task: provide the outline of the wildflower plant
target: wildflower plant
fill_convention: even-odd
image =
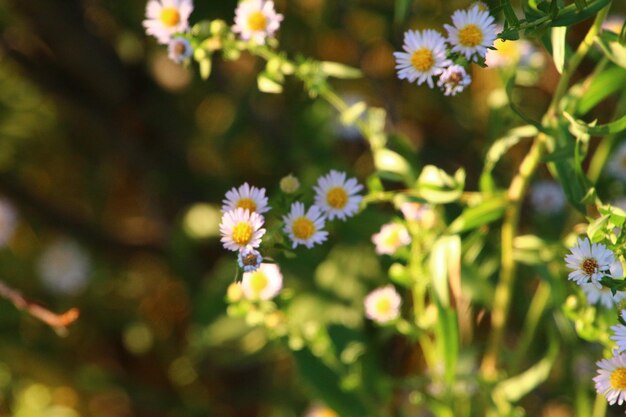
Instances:
[[[602,181],[621,180],[623,163],[621,140],[626,124],[621,106],[612,120],[588,121],[588,113],[619,89],[605,88],[615,74],[626,75],[624,29],[618,34],[601,30],[611,5],[611,0],[523,1],[521,12],[505,0],[496,9],[479,2],[451,13],[450,22],[441,28],[405,29],[400,52],[393,53],[398,78],[414,84],[411,88],[441,88],[443,97],[459,95],[476,79],[499,67],[503,83],[496,92],[514,117],[494,129],[500,133],[489,142],[480,177],[468,179],[462,166],[452,172],[424,163],[401,146],[384,109],[359,102],[348,105],[334,89],[333,79],[361,79],[361,71],[335,62],[321,61],[280,50],[281,24],[290,18],[270,0],[242,0],[234,12],[234,22],[202,20],[186,25],[192,7],[189,2],[150,1],[145,26],[148,34],[170,47],[170,56],[175,62],[194,61],[203,79],[210,79],[213,59],[235,60],[247,52],[264,63],[256,82],[261,93],[280,94],[291,77],[299,81],[310,98],[330,104],[342,124],[356,127],[365,140],[371,161],[371,172],[357,176],[354,169],[333,169],[309,183],[290,174],[268,190],[247,182],[225,193],[220,230],[223,248],[234,253],[232,260],[236,273],[227,295],[229,316],[243,318],[249,326],[257,326],[290,349],[317,397],[343,417],[419,414],[420,409],[436,415],[522,415],[523,398],[546,382],[559,361],[559,353],[577,336],[604,349],[604,358],[599,358],[597,376],[573,383],[583,400],[575,403],[580,415],[590,415],[588,395],[594,385],[598,395],[593,415],[602,415],[606,403],[622,405],[626,394],[624,298],[626,287],[623,268],[626,251],[625,212],[609,203],[613,187],[603,187]],[[303,252],[324,248],[331,257],[335,240],[342,240],[340,222],[357,222],[371,210],[378,210],[378,232],[371,233],[367,255],[351,259],[351,266],[383,254],[376,264],[382,272],[375,280],[345,293],[345,302],[358,307],[359,317],[348,314],[344,305],[336,307],[334,317],[325,309],[307,315],[297,308],[298,279],[282,267]],[[515,72],[501,69],[529,63],[539,39],[546,45],[558,78],[543,117],[530,116],[516,94],[521,89]],[[367,361],[370,347],[363,329],[369,318],[382,336],[402,337],[420,359],[402,376],[391,376]],[[540,230],[522,230],[526,199],[547,218],[567,209],[571,217],[560,241],[549,240]],[[499,175],[497,164],[515,149],[523,149],[518,168],[511,177]],[[322,261],[318,280],[328,286],[339,285],[345,270],[334,271]],[[510,337],[510,311],[517,302],[516,311],[525,311],[519,337]],[[568,35],[570,27],[591,19],[582,40],[574,44]],[[526,45],[511,59],[491,55],[506,45]],[[544,169],[555,181],[532,184],[535,174]],[[542,66],[527,64],[531,83],[538,80]],[[369,385],[368,372],[389,382]],[[392,402],[406,414],[395,414],[385,407]],[[519,289],[530,292],[530,302],[515,294]],[[592,71],[578,71],[584,59]],[[532,285],[516,280],[524,272]]]

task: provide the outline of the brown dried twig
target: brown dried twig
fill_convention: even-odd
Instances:
[[[80,313],[78,308],[73,308],[61,314],[54,313],[42,306],[26,299],[20,292],[8,286],[7,284],[0,280],[0,296],[12,302],[17,309],[25,311],[34,317],[42,321],[52,327],[58,335],[63,336],[67,335],[69,325],[78,319]]]

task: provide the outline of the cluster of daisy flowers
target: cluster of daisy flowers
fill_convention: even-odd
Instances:
[[[236,252],[239,266],[243,272],[242,287],[245,298],[253,300],[266,300],[275,297],[282,287],[282,276],[276,264],[263,263],[263,257],[260,250],[263,238],[266,233],[264,215],[271,210],[265,188],[258,188],[245,183],[239,187],[232,189],[226,193],[222,208],[222,219],[220,225],[221,241],[225,249]],[[320,177],[313,188],[315,192],[314,203],[308,207],[301,200],[291,203],[288,213],[282,216],[282,232],[290,240],[292,249],[303,246],[309,249],[326,241],[329,233],[325,230],[326,222],[336,219],[345,221],[357,213],[362,197],[359,193],[364,187],[353,178],[347,178],[346,173],[332,170],[328,174]],[[281,180],[280,187],[285,194],[292,194],[299,189],[299,181],[290,174]]]
[[[189,19],[194,7],[192,0],[150,0],[146,6],[146,18],[143,22],[146,33],[155,37],[159,43],[168,46],[168,55],[171,60],[179,64],[186,61],[192,56],[194,49],[191,42]],[[283,18],[281,14],[276,13],[273,0],[243,0],[239,4],[235,12],[234,24],[231,29],[243,40],[252,42],[261,45],[266,43],[267,38],[274,36]]]
[[[432,77],[438,77],[437,86],[447,95],[453,96],[463,91],[472,82],[465,66],[472,62],[484,62],[488,49],[493,46],[497,36],[498,29],[494,22],[494,18],[490,15],[485,4],[481,2],[476,2],[468,9],[455,11],[451,17],[453,25],[443,25],[447,32],[447,38],[438,31],[433,29],[417,30],[408,30],[404,36],[403,52],[394,52],[399,79],[405,79],[412,83],[417,82],[418,86],[426,82],[430,88],[434,88],[435,84]]]
[[[618,303],[626,298],[626,291],[614,291],[603,285],[602,279],[624,279],[624,273],[622,265],[613,252],[601,243],[592,243],[586,238],[580,239],[565,258],[567,267],[573,270],[569,274],[568,279],[580,285],[587,296],[587,301],[592,304],[599,302],[608,308],[612,308]],[[616,344],[617,348],[613,352],[613,356],[607,359],[603,359],[597,362],[598,370],[594,381],[597,392],[605,397],[611,406],[616,403],[622,405],[626,400],[626,346],[626,310],[622,310],[620,316],[620,323],[611,327],[613,334],[611,338]]]

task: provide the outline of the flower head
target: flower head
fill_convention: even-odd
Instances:
[[[566,202],[565,194],[561,185],[554,181],[544,180],[536,183],[531,187],[530,199],[533,207],[539,214],[546,215],[551,215],[561,212],[565,206]]]
[[[448,41],[452,46],[452,51],[461,53],[469,60],[477,61],[485,56],[489,47],[493,46],[495,40],[497,35],[497,28],[494,23],[494,19],[488,12],[483,10],[479,6],[475,5],[467,10],[458,10],[454,12],[452,16],[453,26],[445,24],[444,26],[448,32]]]
[[[38,261],[38,272],[43,284],[53,293],[73,295],[81,291],[86,285],[91,267],[91,263],[89,258],[82,248],[75,241],[64,238],[56,241],[49,245],[41,255]]]
[[[626,354],[617,354],[611,358],[601,360],[596,363],[598,367],[597,375],[594,379],[596,391],[600,394],[605,396],[608,402],[612,405],[616,403],[620,405],[626,400]]]
[[[12,236],[14,232],[17,225],[18,216],[16,211],[12,204],[7,200],[3,198],[0,198],[0,247],[6,246],[9,240]]]
[[[581,289],[585,292],[588,304],[592,305],[599,302],[607,308],[609,309],[613,308],[616,304],[620,302],[626,298],[626,292],[622,291],[617,291],[614,296],[610,288],[603,286],[599,289],[594,283],[585,283],[581,285]]]
[[[617,345],[617,349],[620,353],[626,349],[626,326],[621,323],[610,327],[614,333],[611,338]],[[626,322],[626,310],[621,310],[621,317],[624,322]]]
[[[411,243],[411,238],[405,226],[399,223],[389,223],[382,226],[380,232],[372,236],[372,241],[376,246],[376,253],[381,254],[393,255],[400,247],[405,246]]]
[[[279,29],[280,23],[283,19],[283,15],[276,13],[274,6],[274,2],[269,0],[244,0],[239,3],[235,13],[235,23],[232,29],[234,33],[239,33],[242,39],[247,40],[252,40],[258,44],[265,44],[267,37],[271,37]]]
[[[305,413],[304,417],[339,417],[338,414],[331,409],[323,405],[319,404],[314,404]]]
[[[319,244],[327,240],[328,232],[324,231],[325,222],[325,218],[319,207],[313,205],[305,213],[305,207],[303,203],[299,202],[294,202],[288,215],[283,217],[284,225],[284,232],[288,235],[292,242],[294,249],[300,244],[312,249],[315,244]]]
[[[221,241],[226,249],[233,251],[238,251],[247,248],[254,248],[260,245],[262,236],[265,234],[266,230],[262,227],[264,223],[264,219],[262,215],[242,208],[236,208],[223,214],[219,228],[222,236]]]
[[[365,309],[365,313],[368,318],[382,324],[394,320],[400,316],[400,310],[401,300],[400,296],[392,285],[388,285],[384,287],[376,289],[367,295],[364,301]]]
[[[316,192],[315,200],[315,204],[323,210],[330,220],[337,218],[343,220],[354,215],[358,210],[359,205],[362,199],[362,195],[356,194],[364,188],[354,178],[346,179],[346,173],[332,170],[328,174],[319,178],[317,184],[314,188]]]
[[[189,28],[188,20],[190,15],[193,10],[193,4],[192,0],[151,0],[147,3],[146,10],[146,19],[142,22],[147,34],[156,37],[158,42],[162,44],[168,44],[173,34],[185,32]]]
[[[240,250],[238,256],[238,265],[242,268],[244,272],[252,272],[258,269],[262,262],[263,258],[259,252],[254,249],[250,248],[245,248]]]
[[[227,192],[223,201],[222,211],[225,212],[239,208],[262,214],[270,210],[268,203],[268,199],[265,195],[265,188],[258,188],[245,183],[238,188],[233,188]]]
[[[282,275],[277,265],[275,264],[262,263],[256,271],[244,273],[241,285],[245,297],[250,300],[268,300],[275,297],[280,291],[282,287],[283,279]]]
[[[189,41],[183,37],[178,36],[171,39],[168,45],[168,57],[173,61],[178,64],[180,64],[190,58],[193,53],[193,49]]]
[[[626,142],[624,142],[615,149],[607,165],[607,169],[610,174],[616,178],[621,180],[626,181]]]
[[[296,192],[300,187],[300,183],[297,177],[290,174],[281,179],[279,184],[281,191],[287,194],[292,194]]]
[[[444,92],[445,96],[454,96],[464,90],[471,82],[471,78],[464,67],[456,64],[448,67],[443,71],[437,84]]]
[[[579,238],[576,245],[570,249],[571,253],[566,255],[565,259],[567,268],[574,270],[568,274],[568,278],[580,285],[589,282],[593,283],[597,288],[601,288],[600,280],[605,276],[611,274],[610,267],[615,263],[614,254],[605,245],[598,243],[591,244],[587,238],[581,239]]]
[[[625,22],[625,17],[618,15],[610,15],[602,24],[602,29],[604,30],[611,31],[617,34],[620,33]]]
[[[445,40],[441,34],[435,30],[428,29],[423,31],[414,31],[410,30],[405,32],[403,48],[405,52],[394,52],[399,79],[406,79],[411,83],[417,81],[418,86],[425,82],[433,89],[434,85],[432,77],[441,74],[447,66],[453,64],[447,57]]]
[[[495,49],[488,49],[485,58],[485,62],[488,67],[499,68],[510,67],[514,65],[518,68],[531,69],[537,69],[544,65],[544,57],[540,51],[530,42],[524,39],[515,40],[515,41],[510,40],[496,39],[493,45]],[[502,29],[500,26],[498,30]]]

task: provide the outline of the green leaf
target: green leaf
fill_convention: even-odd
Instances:
[[[605,237],[603,232],[606,228],[608,224],[610,219],[610,215],[606,214],[598,218],[591,223],[589,225],[587,229],[587,234],[592,242],[596,243],[602,241]]]
[[[552,56],[557,70],[561,75],[563,72],[565,61],[566,50],[565,46],[567,30],[569,28],[565,27],[553,27],[551,31],[552,51]]]
[[[261,72],[257,78],[257,84],[260,91],[267,93],[277,94],[283,92],[283,86],[269,76],[266,72]]]
[[[575,4],[578,11],[584,11],[587,6],[586,0],[575,0]]]
[[[599,11],[610,3],[613,0],[596,0],[580,11],[576,6],[572,5],[563,8],[557,17],[553,19],[550,23],[551,26],[571,26],[595,15]]]
[[[465,173],[463,169],[458,169],[453,178],[444,171],[432,165],[427,165],[422,170],[416,184],[416,189],[418,196],[433,204],[443,204],[452,202],[458,200],[461,196],[464,188],[465,180]]]
[[[395,0],[394,19],[394,24],[399,25],[404,22],[407,18],[412,4],[412,0]]]
[[[529,117],[519,108],[515,102],[513,95],[513,91],[516,87],[515,82],[515,77],[511,77],[506,85],[506,91],[509,104],[512,110],[523,120],[527,123],[535,127],[538,131],[549,134],[547,130],[540,122],[533,119]]]
[[[460,216],[456,218],[448,228],[447,233],[460,233],[474,229],[488,223],[495,221],[502,217],[507,206],[508,202],[504,195],[496,195],[487,199],[475,206],[467,208],[462,212]]]
[[[575,134],[580,135],[603,136],[611,134],[616,134],[626,130],[626,115],[612,122],[601,125],[596,125],[595,122],[588,124],[582,121],[576,120],[572,115],[567,112],[563,112],[563,114],[570,123],[570,130]]]
[[[334,62],[326,61],[320,62],[320,68],[323,73],[328,76],[343,79],[354,79],[362,77],[362,72],[358,69],[342,64]]]
[[[612,32],[604,31],[601,34],[595,38],[596,42],[601,48],[606,56],[614,63],[622,68],[626,68],[626,46],[620,42],[620,37]]]
[[[408,161],[399,154],[386,148],[374,150],[374,162],[377,170],[384,176],[392,180],[411,182],[413,177],[413,171]]]
[[[502,5],[505,18],[507,24],[513,27],[517,26],[519,23],[519,21],[513,8],[510,0],[503,0]]]
[[[626,87],[626,71],[620,67],[612,65],[595,76],[589,85],[586,90],[578,100],[576,107],[576,115],[583,115],[587,113],[603,100],[616,92],[621,91]]]
[[[354,124],[357,119],[368,109],[366,103],[361,101],[353,105],[341,113],[340,118],[342,124],[346,125],[350,125]]]

